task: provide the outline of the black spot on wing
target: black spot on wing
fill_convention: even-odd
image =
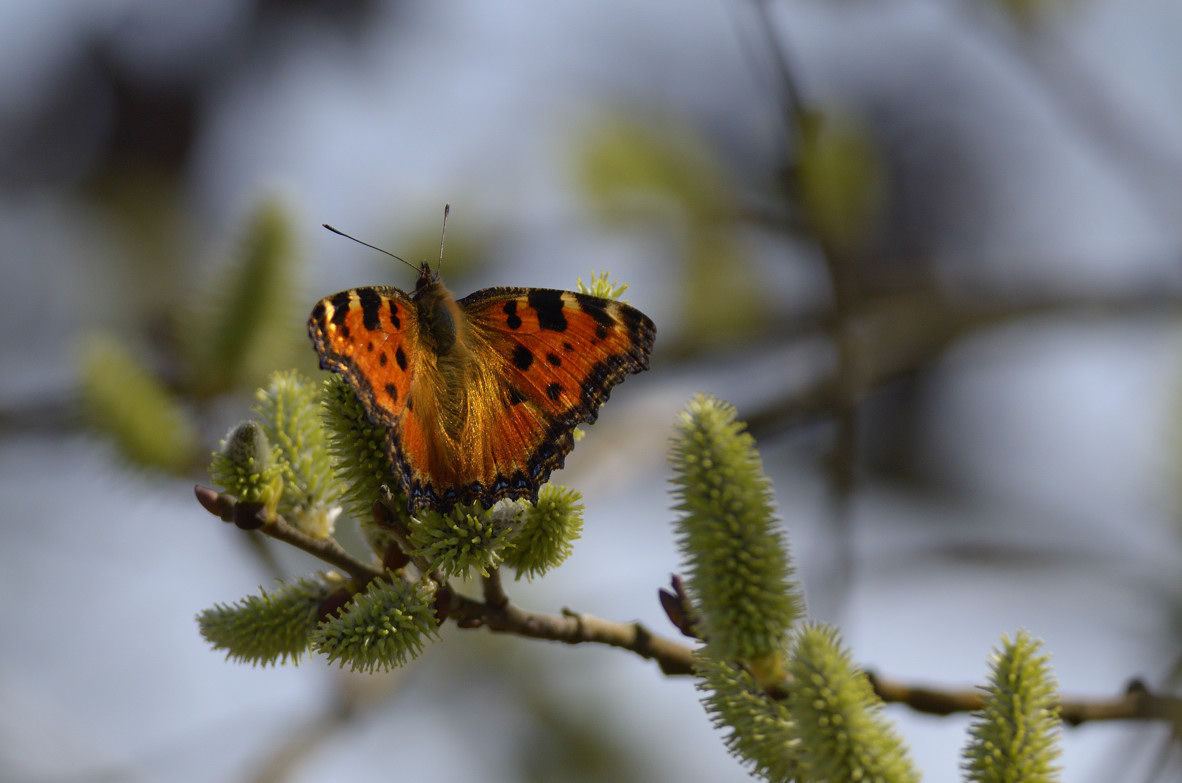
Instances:
[[[380,328],[380,313],[382,301],[381,297],[373,288],[362,288],[357,290],[358,299],[362,312],[363,324],[367,330],[376,331]]]
[[[517,405],[525,401],[525,397],[519,389],[511,386],[508,391],[509,393],[509,401],[510,405]]]
[[[547,385],[546,390],[547,396],[553,401],[558,401],[563,391],[561,384],[555,382]]]
[[[520,345],[515,347],[512,358],[513,364],[520,370],[525,371],[529,369],[532,365],[534,357],[531,351],[524,346]]]
[[[527,297],[529,306],[536,312],[540,329],[561,332],[566,330],[568,325],[563,309],[563,292],[549,289],[531,289]]]
[[[402,346],[401,345],[397,347],[395,354],[395,359],[400,369],[404,371],[406,370],[408,365],[407,358]]]
[[[388,298],[389,319],[393,328],[397,330],[401,329],[401,325],[398,313],[398,305],[393,298]]]
[[[555,367],[560,367],[562,364],[562,359],[556,354],[551,352],[546,354],[546,361],[551,365]]]
[[[503,308],[503,312],[507,315],[506,324],[510,329],[515,330],[519,328],[522,324],[521,318],[516,314],[517,304],[517,300],[511,300],[506,302]]]
[[[390,397],[392,402],[397,402],[398,398],[398,391],[396,385],[389,383],[385,385],[385,390]]]
[[[345,321],[351,299],[351,295],[350,291],[342,291],[332,296],[329,301],[333,308],[332,322],[338,326],[342,326]]]
[[[384,351],[379,354],[379,365],[384,368],[388,362],[388,355]]]
[[[575,293],[575,298],[581,310],[589,315],[602,327],[613,327],[617,320],[608,311],[609,300],[583,294]]]

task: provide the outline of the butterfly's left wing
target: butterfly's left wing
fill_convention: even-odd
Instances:
[[[419,325],[412,298],[397,288],[380,286],[350,289],[322,299],[315,306],[307,324],[322,368],[343,374],[354,389],[374,424],[396,429],[402,419],[420,358],[419,341]]]
[[[573,445],[573,429],[581,423],[594,421],[611,388],[630,374],[647,369],[655,335],[655,324],[639,310],[620,302],[566,291],[523,288],[487,288],[458,301],[468,326],[467,338],[472,354],[483,364],[473,373],[468,408],[469,428],[487,435],[471,444],[472,472],[499,488],[494,497],[535,497],[554,469],[560,468]]]

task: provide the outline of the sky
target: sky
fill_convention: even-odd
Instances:
[[[955,302],[1078,300],[1099,305],[1018,318],[959,340],[906,383],[869,402],[863,426],[886,455],[867,459],[845,528],[836,530],[822,457],[833,429],[824,421],[759,443],[814,616],[838,624],[857,661],[892,678],[960,687],[981,681],[990,649],[1022,626],[1044,641],[1065,694],[1110,696],[1136,675],[1160,683],[1175,658],[1179,554],[1177,440],[1182,168],[1182,9],[1167,0],[1061,2],[1034,31],[1023,31],[989,2],[786,2],[769,4],[780,52],[769,51],[751,4],[736,2],[357,2],[334,14],[311,2],[283,14],[267,3],[0,2],[0,283],[4,289],[0,438],[0,588],[0,778],[11,780],[261,780],[291,757],[288,781],[384,777],[517,780],[538,730],[525,705],[584,715],[636,780],[744,780],[686,680],[664,679],[653,666],[615,651],[571,649],[452,631],[406,672],[365,680],[310,662],[260,670],[226,662],[199,637],[193,615],[216,602],[233,602],[270,580],[239,539],[192,502],[192,479],[140,475],[65,413],[75,395],[79,343],[101,330],[151,349],[143,311],[199,293],[255,204],[276,197],[293,216],[307,302],[354,284],[411,285],[413,277],[318,227],[323,221],[406,255],[437,241],[443,202],[452,203],[448,243],[481,245],[483,263],[456,271],[457,294],[492,285],[569,286],[602,267],[631,284],[627,298],[659,324],[652,371],[623,384],[561,477],[588,496],[585,533],[568,565],[541,582],[511,586],[523,604],[552,612],[566,606],[674,634],[654,597],[680,564],[670,524],[665,448],[675,414],[696,391],[711,391],[752,412],[826,368],[825,340],[774,331],[682,358],[666,347],[692,342],[701,311],[686,308],[690,227],[642,200],[632,223],[606,219],[586,190],[585,149],[612,122],[629,121],[674,149],[684,134],[721,172],[719,198],[737,215],[733,241],[778,322],[823,311],[832,301],[816,244],[779,228],[786,147],[776,60],[784,55],[807,101],[869,129],[887,176],[886,219],[859,271],[876,285],[924,277]],[[1065,780],[1109,779],[1134,754],[1133,773],[1145,773],[1165,731],[1122,725],[1065,730]],[[927,781],[957,780],[965,718],[933,719],[889,708]],[[103,195],[121,172],[167,171],[167,220],[137,224]],[[322,729],[341,693],[371,689],[377,694],[350,720]],[[703,306],[726,313],[745,307],[722,290]],[[250,401],[236,397],[218,415],[243,416]],[[136,253],[162,245],[170,255],[145,263]],[[138,116],[128,95],[154,98]],[[284,554],[293,574],[314,566]],[[1133,302],[1113,318],[1105,303]],[[629,464],[612,447],[627,439]]]

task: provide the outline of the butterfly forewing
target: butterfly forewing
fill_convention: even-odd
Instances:
[[[474,332],[489,345],[489,354],[499,360],[504,396],[513,405],[527,402],[545,412],[551,420],[572,426],[595,420],[599,408],[611,388],[628,374],[647,369],[655,331],[652,321],[637,310],[621,302],[569,292],[547,289],[496,288],[483,290],[460,301]]]
[[[309,331],[323,368],[342,373],[355,389],[374,423],[389,427],[396,427],[404,411],[420,353],[416,349],[419,327],[412,298],[398,289],[389,287],[366,287],[346,290],[321,300],[314,308],[309,321]]]

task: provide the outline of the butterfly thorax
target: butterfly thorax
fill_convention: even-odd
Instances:
[[[471,355],[466,339],[466,326],[461,311],[452,294],[440,281],[437,273],[432,272],[424,265],[413,296],[424,346],[428,349],[427,364],[421,371],[437,375],[438,382],[426,385],[437,390],[435,403],[438,407],[443,431],[452,438],[457,437],[466,426],[466,408]]]
[[[452,294],[441,282],[438,275],[424,265],[420,273],[413,299],[417,307],[419,320],[425,345],[436,355],[441,357],[449,355],[463,337],[458,333],[462,323],[459,308]]]

